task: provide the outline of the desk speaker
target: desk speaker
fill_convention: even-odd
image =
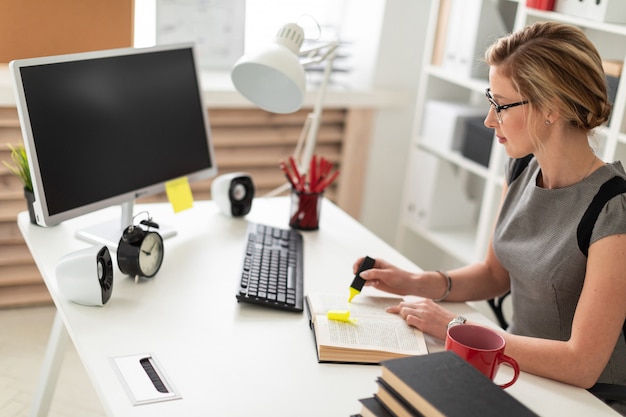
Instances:
[[[249,213],[252,203],[254,197],[255,189],[252,179],[247,173],[237,172],[222,175],[218,177],[212,182],[211,189],[211,196],[222,212],[228,216],[235,217],[242,217]]]
[[[68,299],[78,304],[90,306],[102,306],[107,303],[111,296],[113,285],[113,262],[108,248],[104,245],[103,248],[93,247],[68,254],[59,260],[56,267],[56,278],[60,292]]]

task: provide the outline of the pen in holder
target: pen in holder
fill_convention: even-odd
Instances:
[[[291,202],[289,226],[296,229],[303,230],[317,230],[319,226],[321,203],[324,196],[324,191],[337,177],[340,171],[331,172],[333,166],[330,162],[323,158],[313,155],[310,163],[309,170],[306,174],[301,174],[293,157],[289,157],[289,166],[284,162],[281,161],[280,166],[292,187],[291,196]]]
[[[292,189],[291,194],[291,202],[289,226],[296,229],[305,230],[317,230],[319,227],[319,222],[321,206],[321,202],[323,197],[323,192],[317,192],[299,191],[295,189]]]

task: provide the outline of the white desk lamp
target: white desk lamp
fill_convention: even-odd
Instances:
[[[231,79],[236,89],[245,97],[258,107],[270,112],[283,114],[297,111],[303,105],[306,87],[305,67],[327,61],[312,113],[308,115],[293,156],[299,163],[300,173],[307,173],[316,144],[321,118],[323,101],[339,42],[332,42],[304,51],[300,51],[304,38],[304,31],[298,24],[288,23],[280,29],[272,44],[254,54],[244,55],[235,64],[231,72]],[[278,194],[288,189],[289,183],[269,193]]]

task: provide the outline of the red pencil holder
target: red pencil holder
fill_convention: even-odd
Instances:
[[[292,189],[291,196],[290,219],[289,226],[295,229],[304,230],[317,230],[319,227],[321,204],[324,192],[314,193],[316,192],[298,191]]]

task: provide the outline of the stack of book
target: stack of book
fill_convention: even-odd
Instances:
[[[360,399],[361,411],[357,416],[368,417],[469,417],[473,416],[488,417],[512,417],[535,416],[537,415],[474,368],[467,362],[451,351],[445,351],[425,355],[393,359],[382,362],[382,375],[377,379],[378,391],[371,397]]]

